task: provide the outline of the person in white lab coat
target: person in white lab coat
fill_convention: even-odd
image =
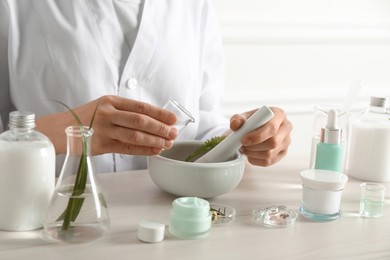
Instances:
[[[57,154],[64,154],[66,150],[66,138],[64,130],[67,126],[76,124],[71,114],[51,100],[58,100],[73,108],[86,125],[89,121],[99,98],[100,101],[94,125],[92,152],[96,157],[95,162],[99,172],[121,171],[146,167],[145,156],[158,154],[164,149],[170,149],[178,132],[171,126],[175,121],[175,115],[161,108],[171,96],[183,105],[194,115],[196,122],[189,125],[178,138],[183,139],[205,139],[225,133],[229,128],[229,120],[223,116],[220,110],[224,76],[224,66],[223,49],[217,20],[209,0],[62,0],[0,0],[0,113],[3,126],[7,125],[9,112],[15,110],[35,112],[37,119],[37,129],[49,137],[55,145]],[[249,162],[255,165],[268,166],[280,160],[286,153],[289,145],[292,126],[282,109],[274,108],[275,116],[271,121],[259,129],[250,133],[244,138],[242,151],[247,154]],[[230,129],[237,130],[254,111],[234,115],[230,120]],[[119,156],[125,154],[133,156]]]

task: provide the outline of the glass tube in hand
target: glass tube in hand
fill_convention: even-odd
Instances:
[[[178,131],[178,135],[180,134],[189,123],[194,123],[196,119],[192,116],[190,112],[175,100],[171,98],[170,97],[168,101],[163,107],[163,108],[168,110],[176,115],[177,120],[175,124],[174,125]]]

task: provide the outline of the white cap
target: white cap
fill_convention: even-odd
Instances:
[[[321,129],[321,133],[320,140],[322,143],[333,144],[339,144],[341,143],[342,133],[342,129],[339,128],[338,123],[338,114],[336,110],[332,109],[328,111],[328,117],[326,127]]]
[[[161,223],[151,221],[143,220],[139,222],[138,227],[138,239],[144,242],[153,243],[162,241],[164,239],[165,229],[165,225]]]
[[[331,190],[335,191],[342,190],[346,184],[348,177],[344,174],[340,172],[332,171],[328,170],[312,169],[308,169],[310,170],[305,170],[300,173],[301,179],[303,185],[315,190]]]

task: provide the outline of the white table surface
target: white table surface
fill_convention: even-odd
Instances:
[[[179,240],[167,235],[162,242],[151,244],[141,242],[137,238],[137,226],[139,221],[145,219],[168,224],[171,204],[175,197],[160,190],[150,179],[146,170],[120,173],[100,174],[99,179],[108,204],[111,221],[111,229],[100,239],[89,243],[77,244],[50,243],[41,238],[41,230],[29,232],[10,232],[0,231],[0,259],[390,259],[390,200],[388,195],[385,203],[385,216],[377,219],[366,219],[358,217],[360,186],[361,181],[350,178],[343,193],[342,203],[343,215],[340,219],[329,222],[313,222],[299,216],[294,226],[287,228],[267,228],[254,223],[251,217],[252,209],[278,204],[298,211],[302,193],[299,171],[307,168],[307,161],[300,158],[286,158],[275,166],[264,168],[247,165],[243,179],[235,190],[225,195],[208,200],[212,203],[228,204],[238,210],[234,224],[214,226],[208,238],[200,240]]]

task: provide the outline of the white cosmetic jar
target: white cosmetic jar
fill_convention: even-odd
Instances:
[[[342,192],[348,179],[346,175],[340,172],[325,170],[309,169],[311,170],[305,170],[300,173],[303,187],[302,200],[300,207],[300,213],[305,217],[317,221],[324,221],[338,219],[341,215],[341,202]]]

